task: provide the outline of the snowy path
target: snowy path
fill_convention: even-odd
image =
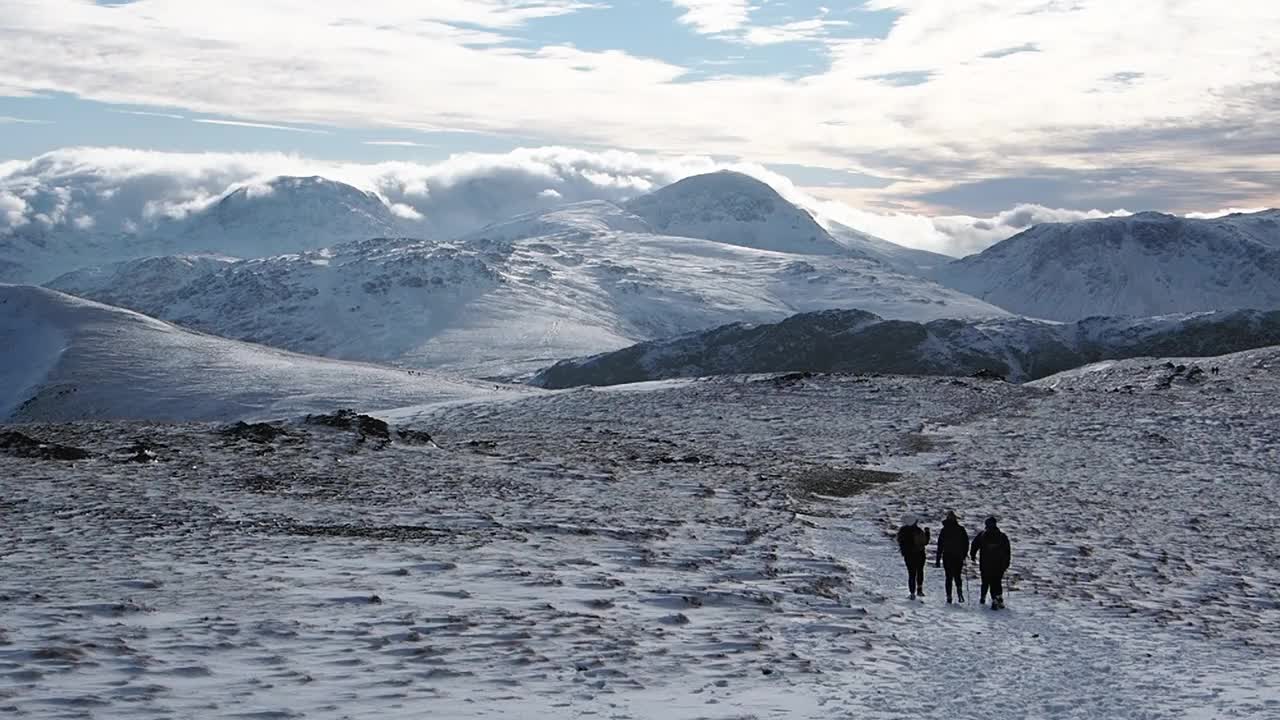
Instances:
[[[965,605],[946,605],[943,574],[930,563],[926,572],[927,596],[923,602],[907,600],[905,571],[891,539],[870,522],[829,522],[813,532],[815,548],[847,561],[852,575],[866,582],[862,593],[871,611],[868,620],[895,645],[880,667],[868,668],[864,682],[851,681],[848,688],[827,695],[828,702],[852,718],[898,718],[913,713],[929,717],[976,718],[1150,718],[1195,717],[1194,707],[1204,708],[1205,717],[1219,717],[1218,702],[1227,685],[1239,687],[1256,683],[1259,691],[1247,705],[1264,717],[1280,712],[1271,671],[1259,666],[1251,678],[1247,655],[1224,677],[1217,677],[1188,639],[1151,634],[1149,628],[1090,613],[1089,609],[1030,593],[1008,592],[1009,609],[999,613],[977,604],[978,584],[973,568],[966,568],[972,591]],[[1272,683],[1270,699],[1261,691]]]

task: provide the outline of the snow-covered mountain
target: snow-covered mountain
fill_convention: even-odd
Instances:
[[[141,258],[81,269],[61,276],[46,284],[48,288],[88,297],[109,305],[131,305],[146,306],[171,296],[196,279],[216,272],[238,261],[233,257],[204,255],[174,255]]]
[[[122,306],[210,333],[328,357],[446,368],[492,376],[514,375],[539,369],[558,359],[622,348],[640,341],[714,327],[732,321],[771,322],[801,312],[840,307],[864,308],[886,317],[919,320],[947,317],[986,317],[1006,314],[993,306],[919,278],[896,273],[877,261],[852,255],[782,253],[704,239],[653,234],[649,222],[617,206],[598,200],[517,218],[448,242],[380,238],[341,244],[328,249],[241,262],[193,277],[176,288],[155,292],[127,278],[106,285],[71,275],[56,280],[56,288],[94,299],[108,298]]]
[[[346,407],[373,410],[444,401],[507,396],[521,391],[425,371],[410,371],[310,357],[184,330],[137,313],[30,286],[0,285],[0,389],[0,420],[49,421],[84,419],[220,420],[282,417]]]
[[[782,198],[772,187],[747,175],[730,171],[721,171],[687,178],[631,201],[625,206],[628,211],[643,219],[654,231],[668,235],[706,239],[739,246],[795,254],[848,255],[857,253],[838,242],[805,211]]]
[[[401,224],[384,202],[376,196],[346,184],[319,177],[278,177],[261,186],[243,187],[230,193],[206,210],[192,215],[175,234],[174,243],[185,252],[217,253],[247,258],[257,258],[323,248],[341,242],[400,234]]]
[[[565,360],[535,375],[532,383],[549,388],[619,384],[680,377],[785,371],[965,375],[984,371],[1016,381],[1031,380],[1104,359],[1149,356],[1209,356],[1280,344],[1280,310],[1267,312],[1243,310],[1145,318],[1097,318],[1066,324],[1012,317],[977,320],[944,319],[923,323],[884,319],[871,313],[855,310],[835,310],[797,315],[777,324],[752,325],[738,322],[708,331],[643,343],[623,350],[580,359]]]
[[[974,295],[1016,313],[1048,319],[1069,321],[1095,315],[1126,315],[1139,316],[1221,309],[1252,308],[1280,308],[1280,209],[1260,213],[1232,215],[1216,219],[1190,219],[1148,212],[1125,217],[1037,225],[978,254],[946,265],[933,276],[947,286]]]
[[[857,254],[878,260],[897,271],[905,274],[929,277],[940,268],[953,261],[953,257],[924,250],[902,246],[839,223],[830,221],[828,231],[836,241]]]
[[[401,234],[403,223],[378,197],[345,184],[317,177],[279,177],[263,184],[237,188],[209,206],[197,209],[180,219],[163,218],[133,233],[102,233],[90,224],[83,228],[62,227],[50,231],[39,224],[28,224],[0,237],[0,282],[44,282],[70,271],[153,256],[206,254],[253,258],[317,249],[346,241]]]

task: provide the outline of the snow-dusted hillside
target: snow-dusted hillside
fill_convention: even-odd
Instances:
[[[176,255],[147,257],[77,270],[61,276],[46,284],[47,288],[80,295],[110,305],[126,305],[131,303],[140,306],[146,306],[171,296],[196,279],[217,272],[238,260],[225,256],[195,255]]]
[[[102,233],[89,224],[82,228],[61,226],[52,231],[31,223],[0,237],[0,282],[46,282],[60,275],[81,269],[159,255],[208,254],[252,258],[317,249],[341,242],[400,234],[403,224],[379,198],[351,186],[318,177],[279,177],[263,184],[235,189],[209,206],[196,209],[181,219],[160,218],[133,233]]]
[[[934,276],[945,285],[974,295],[1015,313],[1055,320],[1074,320],[1095,315],[1151,315],[1219,309],[1254,308],[1265,309],[1280,308],[1280,209],[1260,213],[1235,215],[1207,220],[1182,218],[1155,213],[1077,222],[1037,225],[980,253],[944,266]]]
[[[997,308],[925,280],[896,273],[874,260],[844,255],[788,254],[702,239],[652,234],[646,221],[610,203],[590,201],[497,224],[449,243],[384,238],[342,244],[329,249],[244,262],[198,276],[168,293],[136,292],[131,281],[104,286],[61,277],[56,287],[95,299],[106,297],[123,306],[207,332],[328,357],[402,363],[422,367],[441,367],[485,375],[512,375],[535,370],[559,359],[622,348],[640,341],[714,327],[732,321],[770,322],[801,312],[840,307],[862,308],[890,318],[990,317],[1005,314]]]
[[[940,268],[953,261],[953,257],[928,251],[902,246],[839,223],[830,221],[828,231],[836,241],[857,254],[878,260],[897,271],[905,274],[929,277]]]
[[[657,232],[669,235],[707,239],[733,245],[795,254],[832,255],[851,255],[857,253],[838,242],[805,211],[783,199],[771,186],[749,176],[729,170],[687,178],[631,201],[625,205],[627,210],[643,219]]]
[[[0,285],[0,419],[36,421],[84,419],[223,420],[285,416],[348,407],[373,410],[414,404],[510,395],[514,390],[429,372],[408,371],[309,357],[188,331],[139,314],[31,286]]]
[[[1280,343],[1280,311],[1263,312],[1242,310],[1140,319],[1094,318],[1069,325],[1014,317],[979,320],[945,319],[922,323],[885,319],[864,311],[827,311],[797,315],[774,325],[733,324],[707,331],[647,342],[616,352],[563,361],[535,375],[533,383],[550,388],[618,384],[679,377],[789,371],[964,375],[985,371],[1017,381],[1030,380],[1104,359],[1160,355],[1208,356]]]
[[[400,234],[401,223],[378,197],[349,185],[319,177],[279,177],[263,185],[236,189],[206,210],[193,214],[175,233],[174,243],[186,252],[220,253],[246,258],[256,258],[323,248],[341,242]]]

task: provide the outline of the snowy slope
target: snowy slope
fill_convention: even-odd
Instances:
[[[942,284],[974,295],[1016,313],[1053,320],[1074,320],[1093,315],[1151,315],[1219,309],[1280,307],[1280,210],[1251,214],[1239,214],[1211,220],[1189,219],[1149,212],[1126,217],[1038,225],[984,251],[941,268],[935,276]]]
[[[208,252],[251,258],[323,248],[340,242],[399,234],[400,224],[386,204],[374,195],[345,184],[319,177],[278,177],[263,185],[236,189],[206,210],[192,215],[173,235],[175,244],[186,252]]]
[[[0,285],[0,382],[0,417],[27,421],[105,418],[133,418],[157,420],[219,420],[283,416],[348,407],[375,409],[422,403],[509,395],[514,391],[434,373],[400,370],[308,357],[187,331],[142,315],[36,287]]]
[[[1242,378],[1280,373],[1280,346],[1271,346],[1214,357],[1192,356],[1167,356],[1134,358],[1093,363],[1059,373],[1034,381],[1031,386],[1066,391],[1128,391],[1169,389],[1173,387],[1199,388],[1208,391],[1219,390]]]
[[[631,201],[625,205],[627,210],[645,220],[655,231],[669,235],[699,238],[752,248],[807,255],[852,255],[857,253],[838,242],[805,211],[788,202],[767,184],[741,173],[722,171],[687,178]]]
[[[921,323],[884,319],[864,311],[828,311],[798,315],[772,325],[733,324],[707,331],[647,342],[620,351],[561,362],[535,375],[533,383],[550,388],[628,383],[678,377],[789,371],[967,375],[985,370],[1021,382],[1104,359],[1157,355],[1212,355],[1280,343],[1280,312],[1234,311],[1141,319],[1095,318],[1068,325],[1014,317],[979,320],[945,319]]]
[[[147,257],[81,269],[63,275],[46,284],[48,288],[65,292],[73,292],[109,305],[119,305],[132,302],[143,307],[175,293],[196,279],[223,269],[238,259],[225,256],[193,255]]]
[[[587,202],[494,225],[451,242],[383,239],[346,243],[324,250],[244,262],[193,279],[167,295],[136,292],[131,284],[79,286],[72,277],[59,279],[57,288],[95,299],[108,296],[122,306],[211,333],[329,357],[446,368],[486,376],[511,375],[535,370],[562,358],[622,348],[644,340],[700,330],[735,321],[773,322],[799,312],[838,307],[863,308],[891,318],[987,317],[1005,314],[999,309],[926,280],[895,273],[877,261],[845,255],[788,254],[702,239],[652,234],[646,221],[608,202]]]
[[[858,254],[878,260],[893,269],[904,274],[929,277],[940,268],[953,261],[953,257],[928,251],[902,246],[836,222],[829,222],[828,231],[837,242]]]
[[[103,233],[92,228],[61,227],[51,231],[34,222],[0,237],[0,282],[46,282],[60,275],[85,268],[159,255],[207,254],[253,258],[315,249],[346,241],[401,234],[402,223],[378,197],[345,184],[317,177],[280,177],[259,185],[237,188],[210,205],[193,211],[183,219],[162,218],[134,233]]]
[[[1280,706],[1278,483],[1280,366],[1253,370],[1224,365],[1219,384],[1129,393],[1062,390],[949,378],[828,376],[804,378],[734,377],[538,395],[524,400],[431,408],[413,426],[433,434],[438,447],[369,447],[349,435],[293,426],[276,442],[233,440],[203,424],[92,423],[1,428],[86,450],[92,457],[74,462],[13,457],[0,446],[0,661],[0,709],[14,718],[272,718],[724,720],[739,718],[850,720],[1145,720],[1274,719]],[[979,607],[976,564],[966,567],[967,604],[945,604],[941,570],[926,569],[924,601],[909,601],[893,530],[908,510],[936,532],[946,510],[956,510],[971,534],[994,512],[1013,545],[1004,612]],[[121,447],[140,440],[155,448],[156,463],[120,463]]]

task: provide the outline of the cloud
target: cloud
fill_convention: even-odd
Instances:
[[[180,120],[185,119],[185,116],[177,114],[159,112],[130,110],[113,110],[114,113],[140,116],[162,118]]]
[[[772,185],[781,195],[809,210],[822,224],[839,223],[905,245],[957,256],[979,251],[1036,223],[1069,221],[1127,213],[1064,209],[1025,204],[984,216],[953,215],[939,216],[905,212],[871,212],[817,194],[828,189],[799,187],[785,176],[756,164],[725,163],[703,156],[665,156],[616,151],[590,151],[559,147],[523,148],[504,154],[461,154],[437,163],[388,162],[367,164],[330,162],[277,153],[169,153],[113,148],[67,148],[24,161],[0,163],[0,233],[56,230],[107,233],[135,233],[208,207],[231,190],[245,186],[253,192],[270,192],[266,181],[280,175],[320,175],[376,193],[415,235],[445,239],[518,214],[585,200],[623,201],[688,176],[726,168],[748,173]]]
[[[0,124],[50,124],[46,121],[10,116],[0,116]]]
[[[276,130],[302,133],[319,134],[332,134],[328,131],[316,129],[293,127],[266,123],[212,119],[193,119],[192,122],[206,124]]]
[[[261,124],[393,129],[424,128],[517,135],[541,143],[630,148],[664,154],[702,154],[831,167],[854,166],[883,177],[911,164],[914,181],[971,182],[1049,167],[1080,170],[1158,166],[1196,168],[1214,185],[1243,170],[1278,170],[1270,129],[1280,125],[1279,5],[1269,0],[1237,0],[1226,13],[1218,0],[1125,0],[1125,22],[1116,22],[1114,3],[1034,0],[872,0],[865,7],[897,14],[885,38],[824,39],[827,59],[821,70],[798,77],[784,66],[767,75],[707,75],[680,63],[617,49],[593,51],[571,45],[572,37],[540,41],[525,33],[529,22],[608,4],[560,0],[393,0],[367,4],[354,14],[349,3],[293,0],[224,0],[215,4],[144,0],[108,5],[78,0],[0,0],[0,93],[58,92],[140,107],[166,107]],[[767,28],[753,24],[749,0],[670,0],[690,29],[743,42],[730,52],[753,53],[749,42],[772,43],[818,36],[813,19]],[[1188,131],[1232,127],[1222,150],[1206,155]],[[1252,205],[1277,196],[1274,191],[1225,199],[1225,204]],[[1187,58],[1211,58],[1212,71],[1187,71]],[[883,82],[884,78],[928,79],[914,84]],[[1167,130],[1159,139],[1143,133]]]
[[[0,226],[0,230],[7,228],[16,228],[29,223],[28,215],[30,208],[24,199],[10,192],[0,190]]]
[[[747,0],[670,0],[677,7],[685,11],[678,21],[691,26],[697,31],[706,34],[722,33],[740,28],[747,22],[749,15],[749,8]]]
[[[368,140],[361,143],[370,146],[410,147],[426,148],[435,146],[430,144],[401,140]]]
[[[824,39],[832,28],[843,27],[850,25],[849,21],[828,20],[821,17],[812,19],[769,26],[752,26],[742,36],[742,41],[750,45],[770,45],[782,43],[806,41],[812,42]]]
[[[1186,214],[1186,217],[1196,219],[1215,219],[1234,214],[1247,214],[1261,212],[1269,208],[1258,207],[1256,208],[1226,208],[1214,211],[1204,212],[1191,212]]]

